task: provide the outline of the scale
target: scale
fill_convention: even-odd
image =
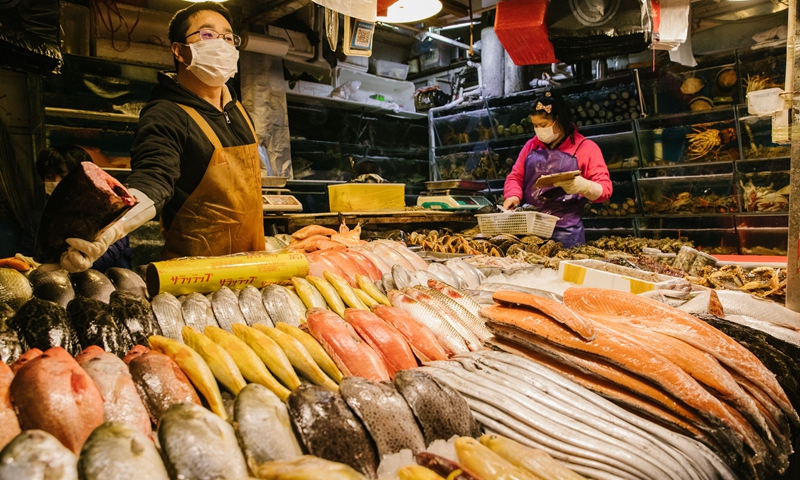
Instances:
[[[422,192],[418,198],[417,205],[427,209],[452,211],[457,210],[477,210],[492,204],[484,196],[476,194],[473,190],[455,189],[445,189],[443,190],[434,190]]]
[[[287,212],[298,212],[302,211],[302,205],[291,193],[289,189],[283,188],[289,178],[283,177],[278,177],[262,176],[262,208],[264,212],[274,213]]]

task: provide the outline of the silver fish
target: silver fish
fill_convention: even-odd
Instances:
[[[465,326],[482,341],[492,337],[493,335],[487,328],[483,319],[476,315],[452,298],[435,289],[420,287],[413,287],[419,289],[432,296],[437,301],[454,312]]]
[[[462,288],[461,280],[458,277],[458,275],[446,266],[440,263],[434,262],[429,265],[428,271],[434,273],[437,277],[442,278],[444,282],[451,286],[455,288]],[[423,284],[423,285],[427,285],[427,282]]]
[[[273,236],[265,236],[266,252],[277,252],[286,249],[287,244],[277,238]]]
[[[240,309],[238,299],[235,293],[225,286],[222,286],[218,291],[213,294],[212,307],[215,318],[220,327],[229,332],[233,333],[231,328],[234,323],[247,324]]]
[[[185,323],[183,318],[181,302],[171,294],[167,292],[163,292],[152,299],[151,306],[163,335],[174,340],[182,341],[181,331]]]
[[[262,301],[266,311],[273,322],[282,322],[297,327],[301,325],[301,318],[294,305],[286,289],[278,285],[269,285],[262,290]]]
[[[427,285],[429,280],[433,280],[449,284],[445,279],[437,275],[431,271],[419,270],[413,272],[414,276],[418,282],[422,285]]]
[[[139,431],[127,425],[110,422],[103,424],[94,430],[83,447],[78,464],[81,480],[124,480],[134,478],[138,480],[169,480],[169,475],[152,440]]]
[[[403,449],[409,449],[415,454],[424,450],[426,446],[425,439],[417,424],[413,413],[401,394],[395,389],[393,385],[385,382],[373,382],[363,378],[355,377],[347,377],[341,382],[339,391],[345,401],[361,420],[375,442],[380,457],[398,452]]]
[[[272,321],[266,311],[263,304],[261,291],[251,285],[247,285],[241,292],[238,299],[239,307],[247,325],[252,326],[256,324],[260,324],[268,326],[274,326]]]
[[[232,426],[210,411],[194,403],[181,403],[170,406],[161,419],[158,432],[158,439],[161,447],[163,459],[171,478],[230,480],[240,480],[248,477],[247,465],[238,444],[236,435]]]
[[[78,458],[52,435],[41,430],[26,430],[15,437],[0,453],[0,480],[78,480],[77,467]]]
[[[483,283],[477,289],[493,292],[503,290],[507,290],[531,294],[563,303],[563,296],[555,293],[540,289],[523,287],[514,284],[498,283]]]
[[[215,318],[211,301],[204,296],[198,293],[191,293],[180,298],[183,318],[186,325],[192,327],[198,331],[203,332],[206,326],[210,325],[215,326],[219,326]]]
[[[385,294],[392,290],[396,290],[398,288],[394,282],[393,277],[391,273],[384,273],[381,279]]]
[[[426,326],[436,335],[437,339],[441,342],[443,347],[451,353],[461,353],[469,351],[465,341],[446,319],[426,304],[422,303],[403,293],[397,290],[391,290],[388,294],[389,299],[394,307],[399,308],[405,311],[414,318],[417,322]]]
[[[272,392],[259,384],[251,383],[241,390],[236,398],[234,406],[234,428],[249,468],[251,472],[255,472],[265,462],[294,459],[303,455],[301,448],[292,430],[291,423],[286,405]]]
[[[460,317],[459,315],[438,299],[434,297],[426,289],[420,288],[406,288],[401,291],[418,301],[425,304],[445,319],[464,340],[470,350],[475,351],[483,348],[482,341],[467,325],[465,320]]]
[[[760,321],[795,330],[800,330],[800,313],[791,310],[771,300],[759,299],[745,292],[718,290],[715,292],[723,308],[725,315],[737,315],[749,317]],[[700,294],[685,304],[677,307],[681,310],[691,313],[709,313],[708,307],[711,294],[710,290]]]
[[[286,291],[291,302],[295,310],[300,316],[300,317],[304,322],[306,319],[306,313],[307,307],[294,290],[290,289],[286,287],[282,286]]]
[[[436,290],[448,297],[477,317],[480,317],[480,305],[465,291],[457,289],[444,285],[429,282],[428,287]]]
[[[123,290],[140,296],[145,298],[149,298],[146,284],[140,276],[131,270],[123,268],[113,267],[107,269],[105,272],[106,277],[110,280],[117,290]]]
[[[462,285],[463,288],[476,289],[486,278],[482,272],[472,265],[459,258],[455,258],[445,262],[445,265],[455,272],[466,285]]]
[[[415,253],[410,250],[402,243],[390,240],[377,240],[374,242],[387,246],[402,256],[405,260],[411,264],[413,270],[427,270],[429,267],[428,263]]]
[[[409,270],[416,270],[413,265],[402,255],[388,245],[376,241],[374,242],[373,252],[377,255],[384,259],[387,264],[392,266],[396,265],[400,265]]]
[[[410,287],[421,284],[416,277],[415,274],[400,264],[395,264],[392,268],[392,278],[396,288],[401,289]]]

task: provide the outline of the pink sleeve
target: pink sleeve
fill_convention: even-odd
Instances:
[[[533,139],[526,143],[519,155],[517,160],[508,176],[507,177],[504,184],[504,198],[507,199],[513,196],[515,196],[521,200],[523,196],[523,187],[525,168],[525,161],[533,146]]]
[[[589,180],[596,182],[602,186],[603,191],[600,197],[593,202],[595,203],[601,203],[609,199],[613,192],[612,184],[610,179],[608,170],[601,151],[597,144],[587,139],[578,150],[577,155],[578,165],[583,177]]]

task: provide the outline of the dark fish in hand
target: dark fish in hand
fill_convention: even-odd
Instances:
[[[10,364],[16,361],[22,353],[23,349],[17,332],[11,325],[10,320],[16,313],[6,304],[0,304],[0,361]]]
[[[292,392],[288,400],[290,417],[297,433],[310,454],[324,459],[349,465],[371,479],[377,478],[378,458],[370,436],[362,424],[354,415],[340,395],[325,388],[308,384],[303,384]]]
[[[135,344],[149,346],[148,338],[153,335],[161,335],[161,330],[157,322],[150,304],[143,296],[126,291],[120,290],[116,290],[111,294],[109,307],[114,318],[120,326],[124,326],[129,333],[131,341]]]
[[[77,297],[69,303],[67,310],[70,319],[76,331],[81,345],[85,347],[96,345],[111,353],[121,358],[133,347],[129,334],[124,326],[119,325],[112,315],[109,306],[101,301],[82,297]]]
[[[125,268],[111,267],[106,270],[105,273],[106,277],[110,280],[117,290],[126,291],[138,295],[142,297],[149,298],[145,281],[137,274],[133,271]]]
[[[70,321],[66,310],[53,302],[40,299],[34,297],[21,308],[10,321],[12,328],[16,330],[24,347],[32,349],[37,348],[43,351],[56,346],[62,347],[73,356],[81,350],[77,335]]]
[[[100,272],[94,269],[90,269],[82,272],[71,274],[71,279],[77,296],[99,300],[107,304],[110,300],[111,293],[116,289],[108,278]]]
[[[37,234],[34,257],[39,263],[60,263],[61,254],[68,250],[67,238],[77,238],[93,241],[101,231],[118,219],[137,202],[122,184],[91,162],[84,162],[71,171],[60,181],[48,200],[43,210]]]
[[[421,426],[427,445],[438,439],[447,440],[454,435],[461,436],[472,436],[479,433],[477,424],[466,401],[459,393],[448,386],[440,383],[427,373],[417,370],[406,370],[398,372],[394,380],[395,387],[403,396],[414,413]]]
[[[75,297],[75,292],[68,272],[64,269],[42,272],[39,268],[30,273],[29,279],[33,286],[33,295],[42,299],[51,301],[65,308],[69,302]]]

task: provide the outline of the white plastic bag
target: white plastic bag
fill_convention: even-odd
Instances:
[[[312,0],[317,4],[348,16],[375,23],[377,15],[377,0]]]

